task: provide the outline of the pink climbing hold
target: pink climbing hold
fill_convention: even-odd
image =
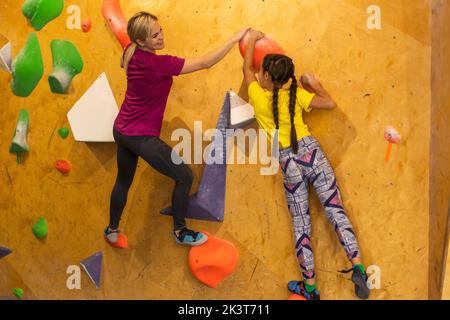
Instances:
[[[384,138],[390,143],[392,143],[397,144],[401,142],[402,138],[400,134],[398,133],[396,129],[391,126],[388,126],[385,130]]]
[[[88,33],[91,29],[92,25],[92,21],[89,19],[85,20],[82,24],[82,30],[83,32]]]
[[[385,138],[389,143],[386,151],[385,158],[385,162],[389,161],[392,148],[393,144],[398,144],[401,142],[402,138],[400,134],[398,133],[396,129],[391,126],[388,126],[385,130],[384,136]]]

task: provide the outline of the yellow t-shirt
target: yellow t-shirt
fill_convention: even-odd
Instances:
[[[263,89],[256,80],[249,85],[248,91],[250,103],[254,108],[257,122],[262,129],[266,130],[269,140],[271,140],[271,130],[276,129],[273,113],[272,98],[273,92]],[[281,89],[279,92],[279,140],[282,150],[291,147],[291,128],[289,108],[289,90]],[[311,135],[307,125],[303,122],[302,111],[309,112],[311,111],[310,104],[315,95],[315,94],[310,93],[302,88],[298,88],[297,93],[297,101],[295,111],[294,123],[296,128],[297,140],[300,140],[305,137]]]

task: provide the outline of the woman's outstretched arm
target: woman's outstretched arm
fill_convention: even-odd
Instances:
[[[184,66],[180,74],[186,74],[195,72],[200,70],[209,69],[223,59],[227,55],[237,42],[239,42],[243,36],[244,36],[248,29],[243,29],[234,36],[227,41],[220,47],[215,50],[210,52],[202,57],[186,59]]]

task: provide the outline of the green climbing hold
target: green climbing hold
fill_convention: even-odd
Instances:
[[[38,39],[35,33],[31,33],[24,48],[20,51],[12,63],[11,70],[12,68],[12,74],[11,87],[14,94],[21,97],[28,97],[36,87],[43,75],[44,69],[43,60]]]
[[[18,119],[15,131],[10,149],[10,153],[17,153],[17,163],[22,165],[23,161],[23,155],[29,151],[29,147],[27,143],[27,138],[29,123],[29,115],[27,109],[20,110]]]
[[[25,17],[30,21],[34,29],[37,31],[41,30],[45,25],[59,16],[62,12],[64,8],[64,0],[26,0],[22,7],[22,12]]]
[[[48,79],[52,93],[64,94],[67,93],[73,78],[83,70],[83,61],[79,52],[73,43],[63,40],[53,40],[51,43],[51,49],[53,57],[53,71]]]
[[[59,134],[61,138],[66,139],[68,137],[69,133],[69,129],[65,127],[61,128],[58,131]]]
[[[47,236],[48,230],[47,222],[46,222],[45,218],[41,217],[35,224],[32,228],[33,234],[39,239],[43,239]]]
[[[24,296],[24,290],[20,288],[14,288],[13,291],[13,293],[17,298],[22,299]]]

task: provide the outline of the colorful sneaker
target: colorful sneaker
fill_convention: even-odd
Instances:
[[[108,227],[107,227],[104,232],[104,239],[112,246],[116,248],[126,249],[128,246],[128,240],[126,236],[124,234],[120,233],[120,230],[112,230]]]
[[[368,278],[365,272],[362,272],[361,269],[356,266],[352,267],[353,272],[352,277],[352,281],[355,285],[355,293],[360,299],[364,299],[364,300],[369,298],[370,290],[367,285],[367,282]]]
[[[293,293],[304,297],[308,300],[320,300],[320,295],[317,289],[310,293],[306,290],[305,286],[303,281],[290,281],[288,284],[288,290]]]
[[[181,229],[178,236],[176,235],[175,231],[173,231],[173,235],[175,238],[177,243],[180,244],[188,245],[193,246],[198,246],[204,244],[208,239],[207,235],[203,234],[204,233],[197,232],[190,230],[185,227],[185,228]]]

